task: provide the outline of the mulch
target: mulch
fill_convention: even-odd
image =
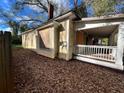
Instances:
[[[14,92],[12,93],[124,93],[124,72],[119,71],[103,67],[75,60],[67,61],[59,59],[52,59],[39,55],[34,52],[27,49],[21,49],[17,48],[19,49],[13,49],[13,60],[11,65],[12,71],[13,80],[12,80],[14,84]]]

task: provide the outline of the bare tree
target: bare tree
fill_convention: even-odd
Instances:
[[[77,7],[78,5],[77,6],[78,0],[74,0],[74,6]]]
[[[51,4],[55,7],[56,7],[57,7],[56,3],[51,0],[17,0],[16,3],[15,8],[19,10],[24,8],[24,6],[35,7],[36,7],[38,11],[39,8],[40,12],[38,12],[42,14],[45,13],[43,12],[48,13],[48,5]],[[57,8],[55,8],[55,9],[56,9]]]

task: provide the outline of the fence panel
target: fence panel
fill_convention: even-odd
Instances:
[[[11,88],[10,77],[11,79],[10,74],[10,69],[11,55],[11,33],[9,32],[4,32],[4,34],[1,30],[0,32],[0,93],[11,93]]]

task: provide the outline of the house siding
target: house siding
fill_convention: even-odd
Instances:
[[[54,27],[49,27],[38,31],[39,33],[39,37],[40,43],[39,41],[40,45],[39,43],[40,46],[38,47],[42,48],[46,48],[53,49],[54,45],[53,43],[54,39],[54,34],[53,36],[54,32]]]
[[[28,32],[22,35],[22,46],[25,48],[36,49],[36,32],[34,31],[30,31],[32,32]]]

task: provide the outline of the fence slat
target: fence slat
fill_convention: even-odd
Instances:
[[[3,33],[1,30],[0,32],[0,93],[11,93],[10,88],[11,90],[10,85],[10,73],[9,70],[10,72],[10,68],[11,54],[11,34],[12,33],[8,32]]]
[[[3,83],[4,85],[3,78],[3,66],[2,68],[3,64],[2,66],[3,62],[3,56],[2,58],[3,53],[2,51],[4,50],[2,48],[3,44],[3,32],[0,31],[0,93],[4,93],[4,87]]]
[[[11,86],[10,78],[11,80],[10,73],[10,69],[11,55],[11,33],[9,32],[5,32],[4,38],[5,36],[4,40],[5,44],[5,57],[6,71],[6,76],[7,86],[7,90],[8,88],[7,92],[10,93],[11,89],[10,91],[12,84]]]

